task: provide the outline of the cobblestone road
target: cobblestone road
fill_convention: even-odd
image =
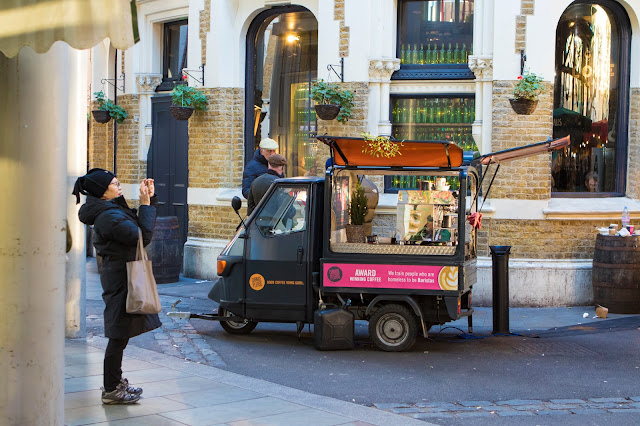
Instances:
[[[401,403],[378,403],[374,404],[377,408],[394,413],[403,415],[418,419],[434,421],[439,419],[462,418],[479,418],[529,416],[561,415],[582,414],[592,415],[610,413],[637,413],[640,420],[640,395],[624,398],[592,398],[587,400],[577,399],[527,400],[485,401],[469,401],[430,403],[417,403],[413,404]]]

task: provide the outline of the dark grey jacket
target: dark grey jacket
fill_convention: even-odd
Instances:
[[[142,205],[138,211],[129,208],[123,196],[109,201],[87,196],[87,202],[80,208],[79,215],[80,221],[86,224],[94,226],[93,242],[98,254],[103,258],[100,270],[100,277],[103,290],[103,299],[105,304],[104,319],[105,337],[119,339],[130,338],[159,327],[161,324],[158,315],[130,314],[126,313],[127,281],[126,261],[135,260],[138,237],[138,227],[142,230],[144,246],[148,245],[152,238],[156,215],[156,207]],[[155,196],[151,201],[155,205]]]
[[[242,194],[247,200],[249,197],[250,187],[255,179],[259,176],[267,172],[268,168],[268,163],[264,156],[261,154],[259,149],[255,151],[253,158],[246,164],[243,172],[242,187]]]
[[[266,173],[261,175],[252,182],[247,202],[248,207],[247,210],[247,214],[250,215],[262,198],[269,188],[273,182],[275,180],[284,176],[279,174],[275,170],[268,169]]]

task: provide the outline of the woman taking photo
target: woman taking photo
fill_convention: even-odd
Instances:
[[[109,339],[104,358],[104,386],[102,390],[102,403],[107,404],[130,404],[138,401],[143,389],[130,386],[127,379],[122,377],[122,364],[123,352],[130,338],[160,327],[161,323],[157,314],[130,314],[126,313],[127,285],[127,272],[126,263],[135,260],[139,235],[138,228],[142,231],[143,242],[145,246],[149,244],[152,238],[156,215],[154,183],[152,179],[145,179],[140,183],[139,192],[140,205],[139,210],[129,208],[122,194],[119,182],[114,174],[104,169],[94,168],[84,176],[77,179],[73,192],[79,204],[81,193],[87,196],[86,202],[79,210],[79,220],[88,225],[93,225],[93,243],[98,254],[102,259],[102,264],[99,270],[105,306],[104,315],[105,336]]]

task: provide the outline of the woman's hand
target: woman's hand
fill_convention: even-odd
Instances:
[[[139,193],[139,197],[140,205],[150,205],[150,197],[148,187],[145,182],[144,179],[140,184]]]
[[[144,181],[147,187],[148,191],[149,197],[153,197],[155,194],[155,192],[154,179],[148,178],[146,179],[144,179]]]

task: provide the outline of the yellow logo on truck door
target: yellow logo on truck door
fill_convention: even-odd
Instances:
[[[263,288],[265,284],[265,280],[263,276],[259,274],[253,274],[250,278],[249,282],[250,286],[253,290],[259,291]]]

